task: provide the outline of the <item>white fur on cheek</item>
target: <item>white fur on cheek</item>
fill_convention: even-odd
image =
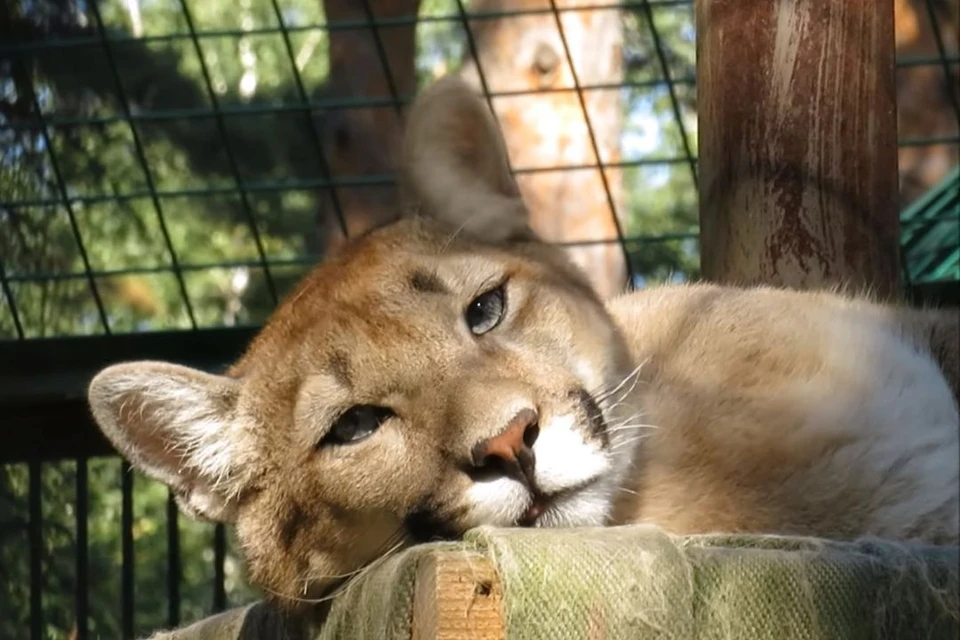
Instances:
[[[612,503],[610,497],[612,493],[608,484],[602,482],[575,493],[563,496],[546,510],[539,520],[536,526],[543,527],[603,526],[612,508]]]
[[[467,518],[470,527],[482,525],[503,526],[513,525],[523,514],[530,502],[529,492],[517,481],[507,478],[499,478],[495,480],[476,482],[467,490],[467,499],[470,509]]]
[[[598,371],[594,365],[588,360],[584,358],[573,356],[571,367],[575,375],[583,387],[587,389],[597,389],[604,383],[602,371]]]
[[[574,416],[568,414],[556,417],[544,424],[533,447],[536,458],[535,476],[537,484],[543,492],[549,494],[578,486],[597,479],[609,470],[610,466],[608,457],[597,444],[585,442],[584,435],[576,426]]]

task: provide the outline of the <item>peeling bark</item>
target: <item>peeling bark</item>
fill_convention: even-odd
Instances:
[[[701,253],[703,273],[710,280],[748,284],[766,283],[799,288],[821,288],[839,284],[870,289],[882,296],[897,296],[900,286],[893,5],[859,0],[781,0],[746,4],[737,0],[699,0],[697,4],[699,112]]]

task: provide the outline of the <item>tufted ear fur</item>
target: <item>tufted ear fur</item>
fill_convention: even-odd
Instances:
[[[505,142],[496,120],[487,105],[467,84],[452,75],[431,84],[416,99],[407,116],[400,171],[401,177],[400,189],[405,211],[441,219],[480,239],[495,243],[536,239],[529,226],[528,213],[516,182],[510,172]]]
[[[147,475],[168,485],[177,495],[180,506],[189,514],[210,520],[226,522],[234,520],[236,499],[244,484],[244,474],[249,472],[247,440],[249,436],[235,415],[240,384],[235,380],[168,363],[144,361],[113,365],[99,372],[89,384],[88,398],[95,420],[109,440],[130,463]]]

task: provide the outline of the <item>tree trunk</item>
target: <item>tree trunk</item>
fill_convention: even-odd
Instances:
[[[390,103],[394,91],[399,98],[408,97],[416,90],[415,60],[416,26],[412,23],[408,25],[381,27],[375,31],[368,26],[352,29],[337,29],[330,31],[330,79],[325,91],[330,98],[375,100],[383,106],[329,110],[324,116],[325,150],[331,175],[338,178],[376,178],[395,173],[402,131],[401,109]],[[396,217],[397,192],[394,185],[361,185],[344,186],[326,193],[320,216],[324,247],[329,251],[344,241],[338,217],[343,216],[349,237]],[[367,7],[376,19],[418,16],[419,0],[323,0],[327,22],[368,21]],[[387,60],[390,77],[385,73],[383,57]],[[378,50],[377,35],[385,55]]]
[[[539,10],[543,12],[491,19],[471,19],[469,25],[479,56],[479,72],[472,58],[465,61],[461,76],[481,90],[481,75],[491,93],[514,92],[519,94],[492,98],[492,105],[503,130],[514,170],[519,169],[518,183],[531,209],[532,226],[547,242],[601,242],[597,244],[570,247],[571,258],[583,267],[600,294],[606,297],[623,291],[626,268],[622,246],[618,243],[616,217],[621,209],[622,191],[621,170],[614,168],[599,169],[588,126],[592,128],[602,163],[617,163],[620,159],[618,143],[622,125],[621,104],[618,89],[583,91],[589,119],[585,119],[555,14],[550,11],[550,0],[473,0],[469,13]],[[560,11],[562,28],[579,85],[614,85],[622,81],[622,19],[619,10]],[[581,0],[558,0],[560,9],[589,3]],[[540,89],[549,91],[541,94],[526,93]]]
[[[882,296],[897,296],[900,282],[893,3],[858,0],[785,0],[745,3],[740,0],[697,0],[701,248],[703,273],[710,280],[748,284],[768,283],[797,288],[816,288],[840,284],[869,288]]]

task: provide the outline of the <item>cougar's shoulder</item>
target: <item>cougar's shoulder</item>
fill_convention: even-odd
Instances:
[[[651,425],[650,435],[637,450],[636,474],[628,480],[628,493],[619,497],[614,521],[654,521],[685,532],[761,529],[835,537],[869,534],[956,542],[958,534],[958,455],[960,423],[955,392],[943,370],[951,351],[944,327],[950,315],[876,302],[868,296],[834,291],[799,291],[769,287],[738,288],[701,284],[657,287],[617,297],[607,304],[635,360],[645,367],[633,401],[643,409],[643,422]],[[938,339],[947,344],[940,353],[930,347]]]

